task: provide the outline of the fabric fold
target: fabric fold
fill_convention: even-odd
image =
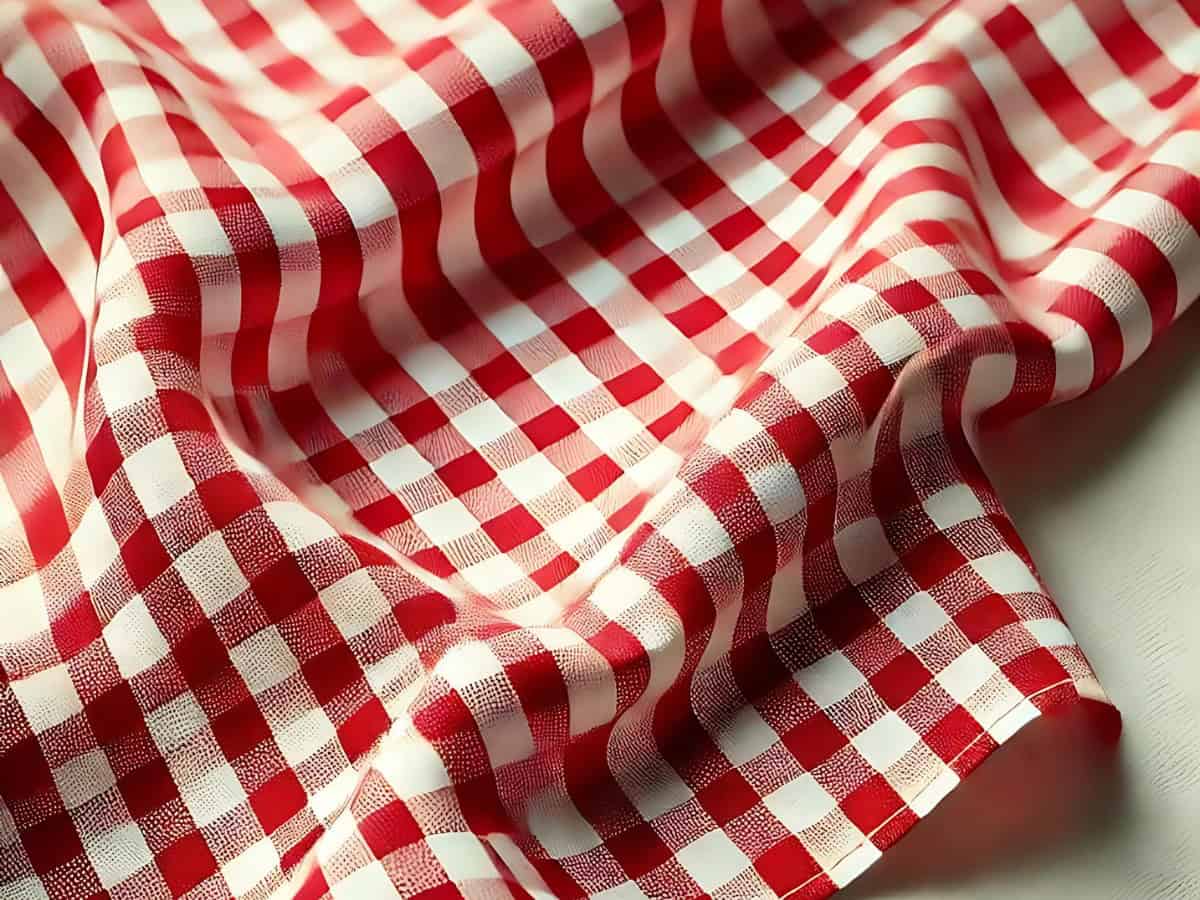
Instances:
[[[975,455],[980,431],[1096,388],[1134,362],[1200,293],[1196,15],[1180,4],[943,2],[309,0],[122,0],[112,3],[14,3],[0,10],[0,826],[0,895],[7,897],[823,897],[852,881],[997,747],[1045,710],[1080,699],[1108,703]]]

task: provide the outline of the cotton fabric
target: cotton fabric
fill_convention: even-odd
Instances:
[[[0,16],[0,897],[42,897],[824,897],[854,879],[1003,741],[1046,709],[1104,696],[975,457],[979,431],[1097,387],[1134,362],[1200,292],[1199,10],[1189,2],[657,0],[120,0],[108,3],[5,3]]]

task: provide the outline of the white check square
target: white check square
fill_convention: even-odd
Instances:
[[[995,592],[1004,594],[1027,593],[1041,593],[1041,589],[1037,581],[1023,561],[1012,551],[1001,551],[971,561],[972,568]]]
[[[547,526],[546,531],[559,546],[569,549],[575,548],[598,532],[606,528],[607,524],[603,514],[591,503],[582,503],[564,517]]]
[[[540,844],[553,858],[560,859],[589,851],[600,845],[603,841],[587,820],[579,812],[569,797],[564,800],[552,792],[529,804],[527,825],[530,831]]]
[[[894,315],[862,331],[862,338],[875,352],[886,367],[907,359],[924,348],[925,344],[923,339],[903,315]]]
[[[186,252],[192,257],[209,256],[219,256],[228,257],[234,253],[224,228],[216,214],[210,208],[169,212],[166,217],[168,223]],[[176,185],[165,190],[177,189]],[[147,177],[148,182],[152,179]]]
[[[838,806],[835,799],[817,783],[812,774],[806,773],[787,782],[764,798],[764,805],[779,821],[793,833],[797,833],[816,824]]]
[[[698,566],[732,549],[733,545],[725,528],[706,503],[698,497],[688,496],[687,502],[659,527],[659,532],[673,544],[692,566]]]
[[[315,706],[294,719],[274,728],[276,742],[289,766],[298,767],[328,744],[336,740],[336,731],[323,709]]]
[[[483,847],[479,837],[471,833],[452,832],[428,835],[426,842],[453,881],[462,883],[470,880],[496,878],[498,872]]]
[[[840,651],[834,651],[811,665],[797,672],[795,678],[808,695],[825,710],[851,694],[855,690],[864,683],[865,679],[860,670]]]
[[[94,750],[74,757],[53,771],[54,779],[64,806],[68,809],[75,809],[116,785],[116,779],[103,750]]]
[[[89,588],[93,586],[119,557],[120,550],[115,540],[102,504],[97,500],[89,504],[71,538],[71,546],[76,556],[84,586]]]
[[[319,593],[322,604],[338,628],[341,635],[348,641],[368,630],[390,615],[391,606],[367,569],[356,569]]]
[[[885,772],[920,742],[920,736],[894,712],[890,711],[885,715],[879,718],[853,739],[853,744],[867,761],[879,772]]]
[[[805,406],[811,407],[842,390],[847,386],[847,382],[841,373],[831,361],[823,356],[814,356],[784,375],[782,381],[785,387]]]
[[[605,258],[599,256],[588,264],[567,273],[567,280],[577,292],[594,307],[602,304],[626,286],[627,282],[620,270]]]
[[[105,407],[110,413],[129,407],[155,395],[156,389],[145,360],[141,354],[133,352],[97,367],[96,374],[96,384]]]
[[[574,356],[565,356],[534,374],[534,379],[550,399],[556,404],[561,406],[599,386],[601,382]]]
[[[683,210],[662,221],[655,223],[646,229],[646,236],[664,253],[670,253],[687,244],[705,232],[704,227],[690,211]]]
[[[450,686],[461,691],[473,684],[491,677],[502,675],[503,670],[495,655],[487,645],[479,640],[470,642],[456,644],[444,653],[435,666],[434,673],[445,679]]]
[[[884,618],[885,624],[907,647],[913,648],[947,624],[950,620],[946,613],[931,595],[922,591],[914,594]]]
[[[269,838],[263,838],[247,848],[231,861],[222,866],[222,873],[231,892],[236,896],[242,896],[248,893],[279,866],[280,858]]]
[[[944,530],[966,521],[982,516],[984,512],[983,507],[970,487],[964,484],[957,484],[946,488],[927,498],[923,504],[929,517],[939,529]]]
[[[652,588],[649,582],[625,566],[618,566],[607,573],[599,580],[591,594],[590,601],[609,619],[616,620],[632,607],[648,595]]]
[[[739,767],[765,753],[779,741],[779,736],[763,719],[753,706],[747,704],[741,707],[729,722],[717,734],[716,739],[722,751],[731,764]]]
[[[170,654],[170,647],[149,612],[141,595],[135,593],[117,612],[103,630],[104,638],[123,677],[129,679],[150,668]]]
[[[433,395],[460,382],[468,377],[468,373],[454,357],[441,345],[433,343],[423,343],[408,350],[400,360],[402,366],[427,394]]]
[[[85,850],[102,885],[107,888],[117,885],[153,859],[153,855],[147,845],[141,831],[135,823],[130,822],[98,835],[90,835],[85,844]]]
[[[840,563],[848,579],[854,584],[862,584],[896,561],[896,556],[879,519],[872,515],[841,528],[834,536],[834,542]]]
[[[197,826],[202,828],[220,819],[246,800],[246,794],[233,768],[228,763],[222,763],[205,773],[198,779],[179,786],[180,796],[193,818]]]
[[[545,331],[547,326],[528,306],[520,302],[513,302],[502,307],[485,318],[484,323],[488,330],[507,348],[511,348]]]
[[[195,486],[185,467],[171,434],[166,434],[143,447],[124,461],[124,468],[131,485],[148,517],[152,518],[168,509],[192,491]]]
[[[419,451],[410,443],[399,448],[389,451],[370,463],[370,468],[390,490],[395,491],[412,484],[429,475],[434,471],[433,467]]]
[[[463,438],[476,447],[480,447],[513,431],[517,427],[509,416],[492,399],[486,399],[454,417],[451,421]]]
[[[10,681],[9,685],[35,734],[40,734],[83,710],[66,664],[59,664]]]
[[[497,554],[462,570],[463,577],[479,591],[485,595],[493,595],[526,577],[526,572],[505,554]]]
[[[190,693],[185,692],[174,699],[146,713],[147,730],[151,735],[164,758],[169,758],[172,753],[188,742],[203,729],[207,728],[209,723],[208,717]]]
[[[710,297],[734,282],[745,274],[746,268],[734,255],[725,252],[721,253],[688,274],[697,289]]]
[[[964,652],[959,655],[936,675],[936,680],[957,703],[964,704],[999,671],[995,663],[977,646],[973,645]]]
[[[753,469],[745,474],[746,480],[754,493],[769,521],[774,525],[781,525],[799,514],[805,506],[806,500],[802,484],[791,464],[786,462]]]
[[[750,866],[750,860],[726,835],[724,831],[714,830],[676,851],[676,858],[705,892],[711,892],[736,878]]]
[[[14,582],[0,586],[0,610],[3,610],[4,619],[5,639],[14,643],[33,637],[48,628],[50,623],[45,600],[45,594],[39,574],[35,572]]]
[[[397,896],[395,885],[380,861],[375,860],[352,871],[344,877],[330,885],[330,891],[335,900],[363,900],[363,898],[387,898]]]
[[[564,476],[543,453],[538,452],[529,456],[517,464],[500,469],[498,475],[501,481],[519,502],[528,504],[551,491],[565,480]]]
[[[480,527],[479,523],[462,502],[455,497],[438,505],[414,514],[414,519],[434,544],[441,545],[463,537]]]
[[[270,626],[255,633],[231,648],[229,652],[231,660],[252,693],[259,694],[282,682],[299,670],[299,663],[286,642],[274,626]]]
[[[216,532],[206,536],[178,557],[175,563],[176,570],[206,614],[212,615],[222,609],[250,587],[236,560],[230,552],[222,534]]]
[[[729,181],[729,187],[738,198],[748,205],[756,203],[786,182],[787,178],[775,163],[768,159],[764,159]]]

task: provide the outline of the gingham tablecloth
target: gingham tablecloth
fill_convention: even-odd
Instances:
[[[980,430],[1096,387],[1132,363],[1200,292],[1200,12],[1195,3],[741,0],[137,0],[3,4],[0,18],[0,898],[689,898],[823,897],[856,877],[1002,742],[1049,707],[1102,694],[973,453]]]

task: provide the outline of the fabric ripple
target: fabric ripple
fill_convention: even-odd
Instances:
[[[5,4],[0,12],[0,892],[4,898],[824,897],[855,878],[1008,737],[1050,707],[1080,699],[1107,702],[976,458],[978,432],[1097,387],[1133,362],[1200,293],[1200,14],[1187,3],[745,0],[117,0]]]

